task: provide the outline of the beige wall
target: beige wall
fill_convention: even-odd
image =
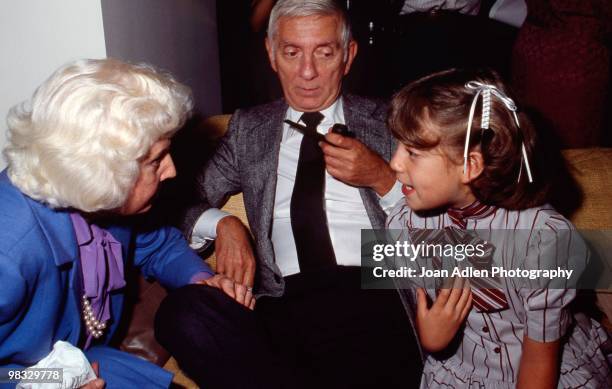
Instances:
[[[220,73],[218,55],[215,0],[2,0],[0,4],[0,148],[4,148],[6,141],[6,116],[9,108],[28,98],[41,83],[59,66],[73,59],[115,57],[134,62],[147,62],[170,72],[193,89],[197,112],[205,116],[221,113]],[[6,166],[4,158],[0,156],[0,170]]]
[[[98,0],[5,0],[0,3],[0,84],[1,88],[0,99],[0,113],[1,123],[0,146],[3,150],[6,143],[6,116],[9,108],[31,96],[37,86],[41,83],[59,66],[71,60],[79,58],[102,58],[106,56],[101,7]],[[5,160],[1,157],[0,168],[5,168]]]

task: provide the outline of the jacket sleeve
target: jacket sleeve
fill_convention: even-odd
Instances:
[[[190,237],[194,226],[202,213],[210,208],[218,208],[222,206],[229,196],[241,191],[240,174],[238,160],[239,136],[243,121],[241,111],[236,111],[230,120],[226,134],[222,137],[211,159],[197,176],[197,204],[186,210],[181,227],[181,228],[186,237]]]
[[[569,306],[576,296],[576,283],[589,261],[590,253],[585,242],[570,222],[560,217],[551,216],[547,218],[546,222],[527,240],[529,245],[524,264],[518,264],[522,268],[527,270],[556,269],[574,270],[572,280],[566,280],[562,278],[553,278],[538,277],[534,279],[524,278],[523,285],[518,291],[523,303],[525,312],[525,335],[538,342],[551,342],[562,338],[568,331],[574,320]],[[525,241],[526,236],[518,241]]]
[[[155,278],[163,285],[170,288],[176,288],[190,283],[193,276],[199,273],[207,273],[213,276],[214,272],[210,268],[189,246],[179,230],[171,227],[164,227],[149,231],[144,231],[136,233],[134,256],[134,264],[139,267],[146,278]]]

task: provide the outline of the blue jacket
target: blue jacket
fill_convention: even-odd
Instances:
[[[56,341],[62,340],[81,347],[86,333],[81,318],[82,279],[75,235],[68,212],[52,209],[24,195],[8,179],[5,171],[0,176],[0,368],[31,366],[50,353]],[[122,245],[125,268],[138,267],[145,276],[156,278],[166,287],[174,288],[187,284],[196,272],[213,272],[189,247],[177,229],[163,228],[144,233],[136,232],[127,225],[114,225],[106,228]],[[131,355],[106,347],[119,323],[123,306],[124,290],[114,291],[111,298],[112,322],[101,342],[85,352],[89,359],[100,363],[100,376],[107,381],[107,388],[120,387],[167,387],[171,379],[171,374],[156,366]]]

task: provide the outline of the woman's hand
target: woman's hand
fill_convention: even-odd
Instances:
[[[104,380],[100,378],[96,378],[96,379],[89,382],[83,386],[82,386],[78,389],[103,389],[105,386],[105,382]],[[94,372],[97,377],[99,377],[99,366],[98,362],[93,362],[91,365]]]
[[[416,321],[417,329],[422,346],[429,352],[436,352],[444,349],[451,341],[463,323],[471,308],[472,296],[469,284],[467,284],[462,287],[456,287],[452,289],[442,289],[432,306],[428,308],[427,298],[425,292],[422,288],[417,289],[417,319]]]
[[[240,304],[252,310],[254,309],[256,300],[252,292],[252,288],[245,285],[237,283],[233,280],[222,274],[217,274],[212,277],[198,282],[200,284],[207,285],[219,289]]]

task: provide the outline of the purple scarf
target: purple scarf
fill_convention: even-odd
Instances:
[[[101,322],[106,322],[111,318],[110,293],[125,286],[123,261],[120,243],[107,231],[89,223],[79,213],[71,213],[71,217],[79,249],[83,281],[84,295],[89,299],[95,318]],[[88,348],[92,340],[92,335],[88,334],[85,348]]]

